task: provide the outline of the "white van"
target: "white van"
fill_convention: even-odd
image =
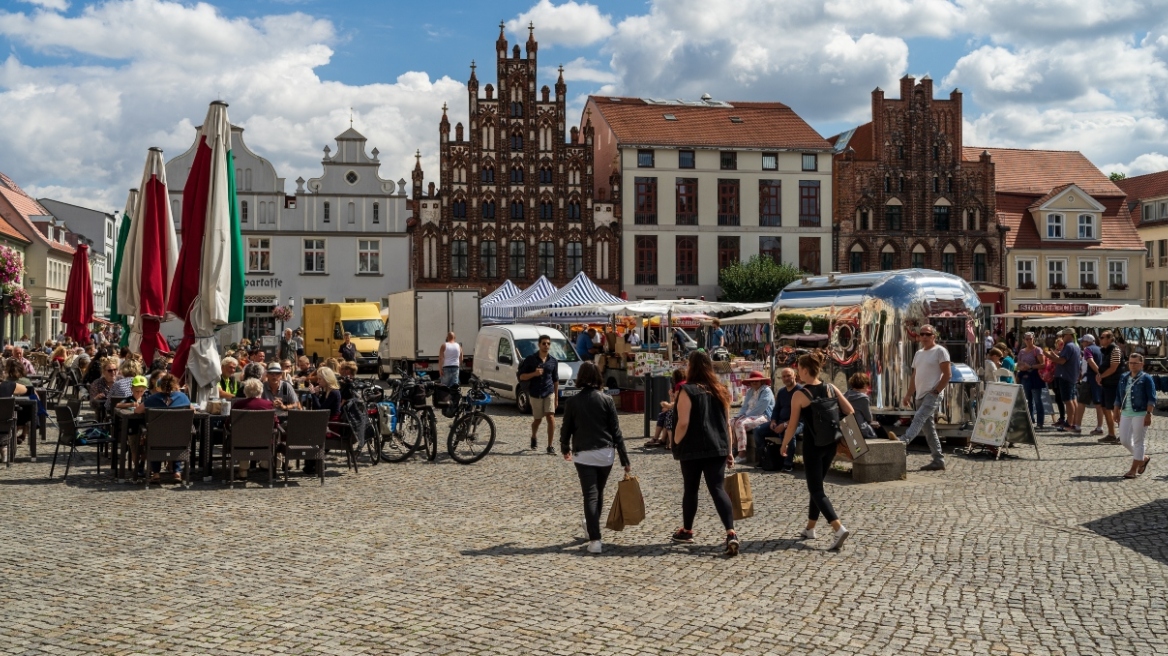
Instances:
[[[527,383],[518,381],[518,369],[524,359],[537,352],[539,338],[544,335],[550,336],[552,341],[550,355],[559,361],[560,400],[575,395],[578,391],[575,380],[582,362],[562,332],[550,327],[520,324],[481,327],[476,339],[473,372],[478,378],[489,384],[499,397],[515,400],[521,413],[531,413],[531,407],[526,389]]]

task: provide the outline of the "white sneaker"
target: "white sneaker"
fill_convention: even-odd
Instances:
[[[602,542],[599,540],[595,540],[589,542],[587,549],[588,552],[592,554],[598,554],[602,553]]]
[[[840,529],[834,533],[834,541],[829,550],[838,551],[846,540],[850,533],[847,528],[841,525]]]
[[[801,538],[806,539],[816,539],[816,533],[814,528],[804,528],[799,534]]]

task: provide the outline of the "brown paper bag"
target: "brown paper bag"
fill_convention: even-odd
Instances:
[[[734,520],[740,520],[754,516],[752,492],[748,474],[741,472],[737,472],[725,477],[724,488],[732,501]]]
[[[616,531],[622,531],[625,526],[623,518],[620,498],[618,491],[618,495],[614,497],[612,506],[606,522],[605,528]]]
[[[624,478],[618,483],[617,497],[619,501],[623,521],[626,526],[638,525],[645,517],[645,506],[643,497],[637,477],[626,474]]]

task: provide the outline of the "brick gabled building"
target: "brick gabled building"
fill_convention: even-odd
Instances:
[[[872,121],[830,139],[836,147],[834,178],[835,216],[837,220],[837,269],[846,272],[908,268],[929,268],[953,273],[974,282],[986,301],[997,301],[1004,283],[1002,268],[1003,234],[996,219],[994,165],[988,153],[971,157],[962,149],[962,93],[955,89],[947,99],[934,98],[932,79],[907,76],[900,80],[900,99],[889,99],[879,87],[872,92]]]
[[[523,58],[518,43],[509,51],[502,24],[496,46],[498,90],[488,83],[481,97],[473,61],[468,83],[469,127],[457,123],[452,134],[445,107],[439,127],[440,167],[437,189],[432,181],[424,192],[424,175],[419,159],[413,172],[413,278],[416,288],[469,287],[489,291],[508,279],[524,287],[543,275],[559,286],[582,270],[606,291],[619,292],[618,249],[620,227],[613,220],[611,204],[600,210],[593,206],[593,128],[586,116],[581,129],[573,126],[565,143],[566,91],[562,68],[553,93],[546,84],[537,91],[537,49],[532,25]]]

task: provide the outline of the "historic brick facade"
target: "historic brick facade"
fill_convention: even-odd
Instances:
[[[932,79],[925,77],[918,82],[910,75],[900,80],[900,99],[886,99],[881,88],[872,92],[872,122],[832,138],[837,150],[834,160],[835,215],[838,227],[836,270],[847,272],[918,267],[951,272],[971,281],[1002,285],[1003,232],[996,217],[994,167],[988,152],[971,161],[962,157],[962,95],[955,89],[947,99],[933,99]]]
[[[469,98],[469,131],[457,123],[453,136],[445,110],[439,126],[440,166],[438,190],[432,182],[423,193],[424,176],[419,161],[413,172],[414,285],[419,288],[471,287],[489,291],[507,279],[522,287],[544,275],[556,285],[564,284],[581,270],[609,292],[619,292],[619,226],[610,212],[593,211],[593,127],[587,117],[581,128],[571,127],[569,142],[564,143],[566,88],[561,67],[553,94],[545,84],[537,93],[537,45],[531,25],[524,58],[516,44],[508,57],[508,43],[501,27],[496,45],[498,90],[487,84],[481,98],[473,61],[467,87]]]

